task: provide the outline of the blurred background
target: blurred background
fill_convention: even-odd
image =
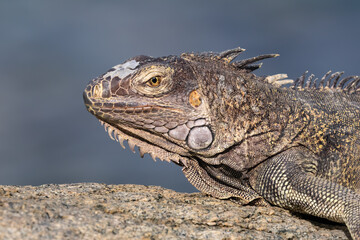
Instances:
[[[129,149],[123,150],[118,143],[112,141],[97,120],[86,111],[82,98],[82,92],[88,82],[111,67],[139,54],[161,56],[192,51],[220,51],[240,46],[248,50],[242,54],[244,58],[266,53],[279,53],[282,57],[264,61],[263,67],[256,73],[260,75],[286,73],[294,79],[307,70],[319,76],[330,70],[345,71],[347,75],[360,74],[359,64],[360,48],[360,1],[308,0],[295,1],[259,0],[232,1],[228,0],[216,1],[207,0],[201,1],[186,0],[176,1],[124,1],[54,0],[10,1],[2,0],[0,7],[0,185],[36,185],[50,183],[98,182],[112,184],[122,184],[129,183],[161,186],[183,192],[197,191],[187,182],[179,166],[165,162],[155,162],[147,155],[142,159],[138,154],[133,154]]]

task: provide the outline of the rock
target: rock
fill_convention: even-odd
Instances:
[[[0,186],[0,239],[349,239],[349,234],[345,226],[320,219],[306,219],[301,215],[295,215],[286,210],[274,207],[241,206],[230,201],[216,199],[200,193],[179,193],[156,186],[126,185],[109,185],[93,183],[29,186]]]

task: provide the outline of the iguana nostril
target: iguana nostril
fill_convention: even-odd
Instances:
[[[93,87],[92,96],[94,98],[100,98],[102,95],[102,89],[101,85],[98,84]]]
[[[105,80],[103,80],[100,82],[93,86],[92,91],[92,97],[95,98],[106,98],[110,97],[110,86],[109,81]]]

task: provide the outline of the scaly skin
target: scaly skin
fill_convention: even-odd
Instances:
[[[259,77],[251,73],[261,65],[250,65],[260,60],[277,56],[276,54],[264,55],[236,62],[232,61],[245,49],[238,48],[219,53],[186,54],[157,58],[138,56],[114,67],[101,76],[91,81],[84,91],[84,100],[88,111],[97,117],[109,133],[110,137],[118,141],[127,140],[132,151],[135,145],[139,146],[141,156],[149,152],[153,158],[171,161],[181,166],[186,177],[199,190],[218,198],[234,200],[242,204],[274,205],[340,222],[345,223],[354,239],[360,239],[360,83],[360,78],[356,76],[340,79],[342,73],[327,74],[319,81],[313,80],[313,74],[306,80],[304,75],[295,81],[285,79],[286,75],[278,75]],[[293,83],[289,88],[281,87],[288,83]]]

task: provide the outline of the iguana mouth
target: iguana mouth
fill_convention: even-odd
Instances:
[[[127,104],[121,103],[123,102],[117,103],[106,102],[102,103],[94,103],[94,106],[92,106],[93,109],[99,112],[103,112],[126,113],[128,114],[133,113],[137,114],[142,113],[146,114],[147,113],[155,113],[159,111],[164,109],[169,110],[175,112],[182,113],[184,112],[180,109],[166,106],[152,105],[147,104],[132,106]]]
[[[127,141],[129,146],[130,150],[135,153],[135,147],[137,146],[139,150],[140,156],[143,157],[147,152],[151,156],[153,160],[159,159],[162,161],[173,162],[177,164],[182,166],[186,166],[187,157],[174,153],[172,153],[162,148],[152,144],[146,140],[141,138],[137,136],[133,133],[121,128],[122,127],[114,126],[100,119],[99,120],[111,139],[120,143],[121,146],[125,149],[124,141]]]

